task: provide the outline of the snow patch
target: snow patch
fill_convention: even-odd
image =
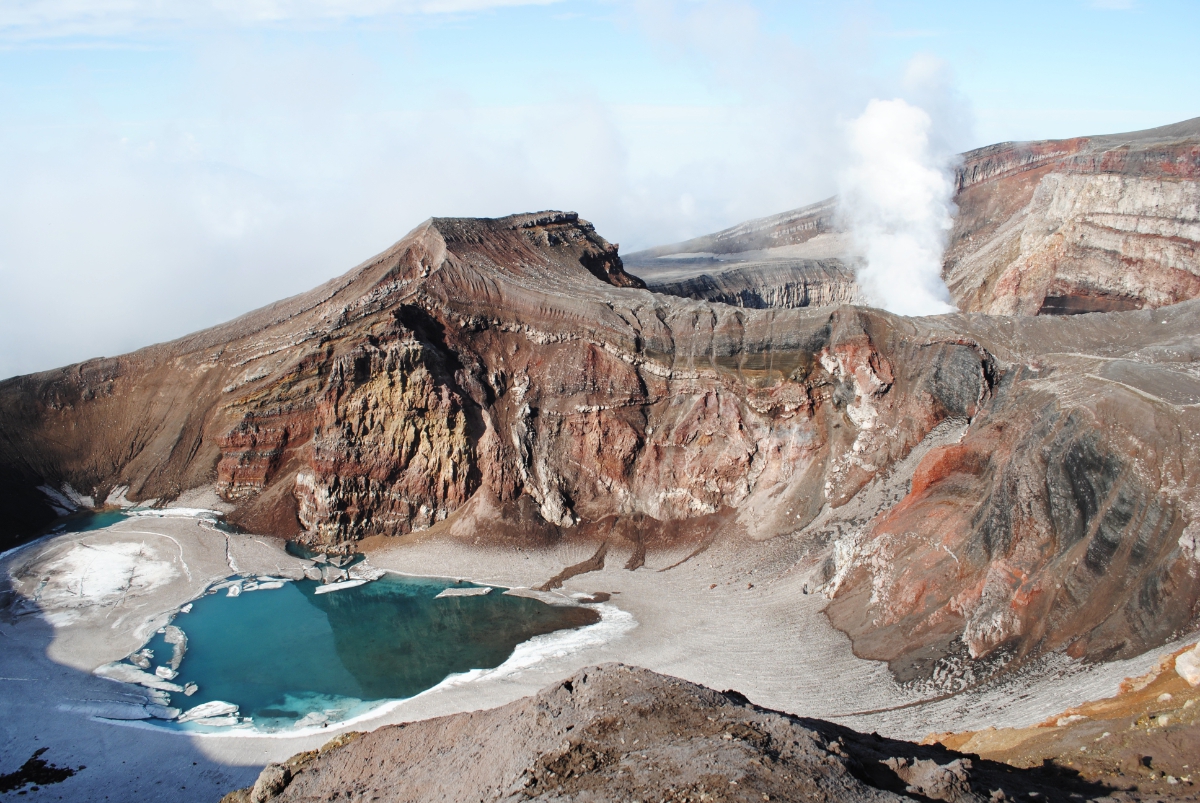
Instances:
[[[129,486],[125,485],[121,485],[113,488],[105,499],[104,506],[119,507],[123,509],[133,507],[134,503],[130,502],[126,496],[129,490]]]
[[[106,604],[130,594],[142,594],[166,585],[179,575],[171,562],[159,560],[156,552],[141,542],[118,542],[105,544],[76,543],[64,554],[45,567],[43,576],[48,578],[37,593],[37,599],[48,612],[58,608],[75,608]]]
[[[62,493],[48,485],[42,485],[37,488],[46,496],[51,506],[59,516],[65,516],[76,511],[77,507],[69,498]]]

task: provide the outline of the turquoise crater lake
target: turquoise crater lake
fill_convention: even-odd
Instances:
[[[219,701],[238,705],[240,717],[251,719],[257,730],[276,731],[319,726],[357,716],[383,701],[412,697],[437,685],[453,674],[497,668],[512,656],[517,645],[539,636],[590,625],[600,621],[599,613],[588,607],[547,604],[534,599],[502,594],[500,588],[481,596],[436,597],[447,588],[472,588],[472,584],[388,574],[376,581],[331,593],[316,594],[319,584],[311,581],[288,582],[279,588],[246,592],[232,598],[223,590],[197,598],[189,612],[177,614],[172,623],[186,633],[187,647],[174,684],[197,684],[192,696],[172,692],[170,704],[185,711],[204,703]],[[153,653],[152,664],[165,667],[173,651],[161,632],[146,645]],[[197,728],[195,722],[174,727]]]

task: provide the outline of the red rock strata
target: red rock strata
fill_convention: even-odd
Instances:
[[[1200,296],[1200,122],[1199,118],[1147,131],[1063,140],[996,144],[964,153],[955,174],[957,212],[944,257],[943,274],[954,303],[963,311],[997,314],[1073,314],[1159,307]],[[832,199],[767,218],[749,221],[711,235],[630,255],[629,262],[661,292],[751,307],[809,307],[853,302],[857,295],[852,273],[860,257]]]
[[[800,566],[835,595],[829,615],[854,638],[856,650],[918,674],[959,647],[980,658],[1004,650],[1026,655],[1064,645],[1091,657],[1130,654],[1167,638],[1196,618],[1197,385],[1198,301],[1151,311],[1062,319],[902,318],[867,309],[749,310],[647,292],[625,274],[614,248],[574,214],[547,213],[492,220],[432,219],[381,255],[311,292],[172,343],[0,383],[0,464],[8,484],[4,523],[40,516],[38,485],[67,483],[102,500],[118,485],[134,500],[163,499],[209,485],[237,507],[230,519],[254,530],[341,549],[363,538],[432,529],[436,537],[483,537],[533,545],[569,538],[625,540],[640,550],[690,541],[700,547],[719,535],[795,539],[816,564]],[[904,461],[948,427],[965,431],[957,447],[927,454],[909,490]],[[885,480],[896,496],[863,494]]]

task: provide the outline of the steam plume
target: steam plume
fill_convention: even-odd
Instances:
[[[840,176],[843,215],[867,262],[858,274],[858,282],[870,303],[901,315],[927,315],[955,311],[941,276],[942,256],[955,209],[952,202],[953,184],[950,174],[950,156],[939,154],[930,141],[931,118],[926,112],[899,99],[887,101],[873,100],[848,127],[851,164]]]

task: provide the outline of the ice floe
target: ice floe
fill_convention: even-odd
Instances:
[[[352,579],[331,583],[317,587],[314,593],[319,595],[339,591],[364,585],[369,581],[362,579]]]
[[[244,724],[249,728],[250,722],[241,723],[237,716],[225,716],[223,717],[209,717],[201,719],[190,720],[193,724],[208,727],[232,727],[240,724]]]
[[[172,656],[169,663],[170,670],[178,670],[187,649],[187,635],[177,626],[173,625],[169,625],[163,629],[164,631],[164,639],[167,643],[172,645]]]
[[[273,580],[266,582],[259,582],[253,590],[272,590],[282,588],[286,581],[282,580]]]
[[[370,565],[365,561],[352,567],[348,570],[349,578],[370,581],[374,581],[383,577],[388,571]]]
[[[237,715],[239,708],[236,704],[220,701],[211,701],[191,708],[179,715],[178,722],[196,721]]]
[[[183,687],[126,663],[120,662],[113,662],[101,666],[93,670],[93,674],[110,680],[144,686],[148,688],[169,692],[183,692]]]
[[[468,588],[446,588],[436,595],[435,599],[457,597],[470,597],[488,595],[493,589],[490,587],[470,587]]]

